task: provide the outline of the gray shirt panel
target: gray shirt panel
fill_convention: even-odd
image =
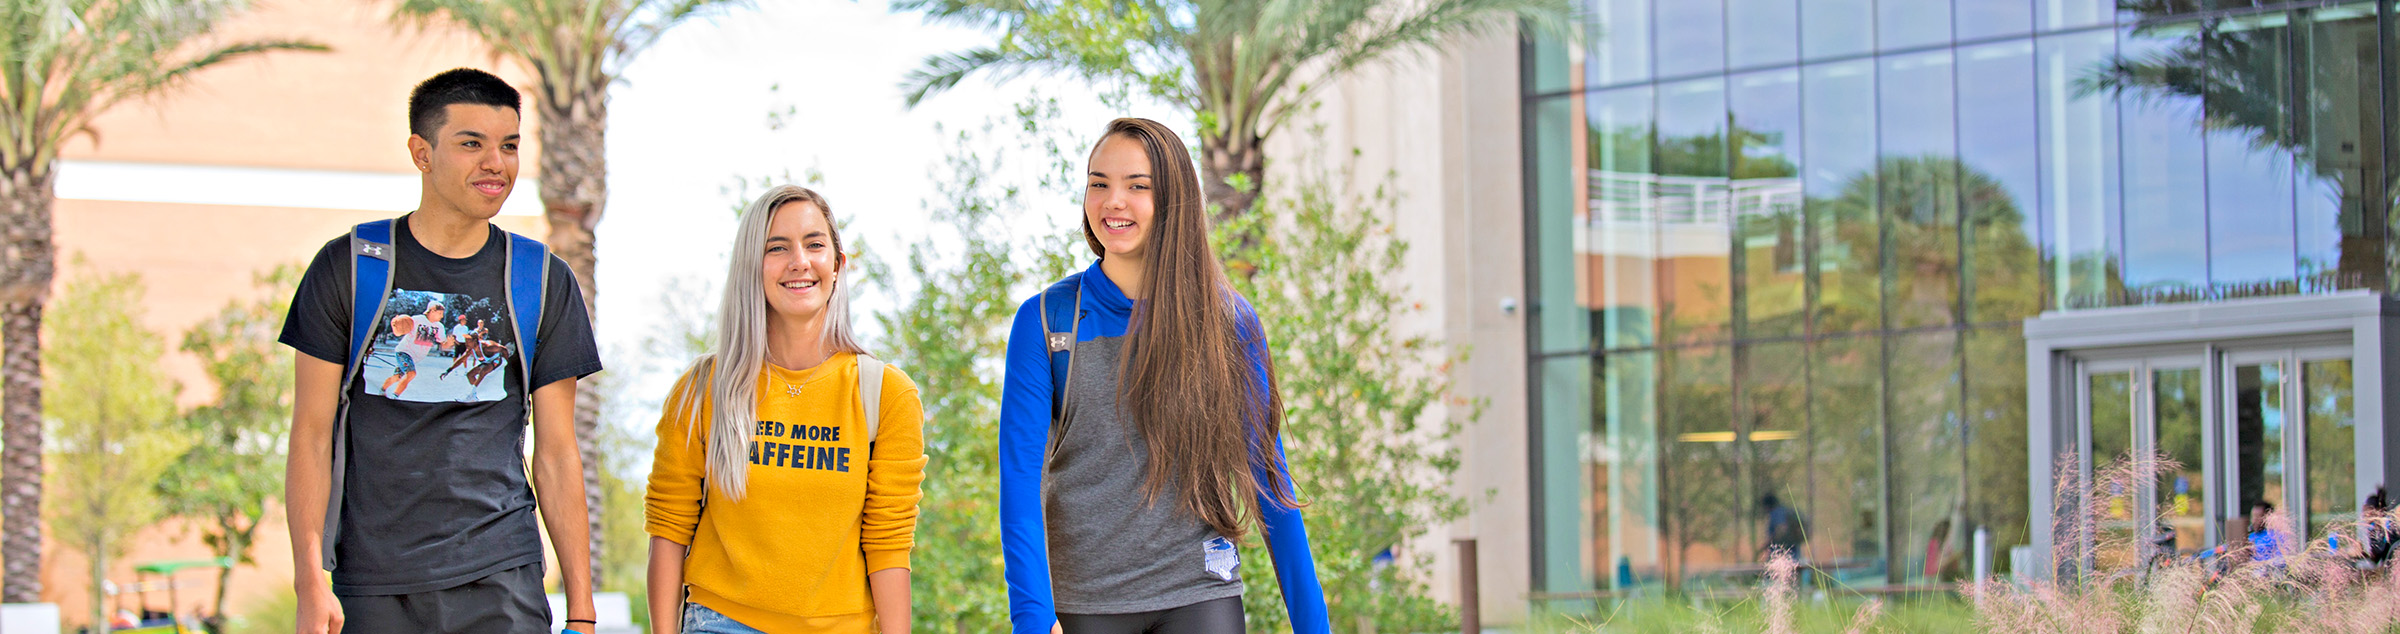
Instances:
[[[1139,434],[1117,402],[1117,379],[1124,338],[1110,337],[1076,343],[1069,382],[1067,423],[1053,432],[1043,491],[1056,611],[1071,614],[1124,614],[1168,609],[1241,594],[1243,586],[1231,547],[1215,530],[1178,506],[1164,491],[1155,503],[1145,503],[1144,492],[1148,456]],[[1211,558],[1211,541],[1218,547]]]

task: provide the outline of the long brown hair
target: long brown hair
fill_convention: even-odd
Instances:
[[[1282,469],[1275,467],[1283,407],[1263,332],[1242,332],[1236,307],[1244,300],[1231,286],[1212,248],[1198,174],[1186,145],[1167,127],[1149,119],[1123,118],[1111,121],[1100,141],[1119,136],[1140,142],[1149,157],[1154,212],[1147,240],[1148,262],[1142,278],[1150,297],[1137,304],[1129,321],[1128,350],[1119,374],[1119,401],[1134,422],[1147,448],[1146,498],[1153,503],[1171,483],[1173,495],[1187,510],[1226,537],[1238,539],[1247,533],[1241,516],[1260,517],[1260,494],[1287,508],[1300,506]],[[1086,216],[1083,226],[1088,245],[1098,256],[1107,257]],[[1258,358],[1260,377],[1253,371],[1252,356]]]

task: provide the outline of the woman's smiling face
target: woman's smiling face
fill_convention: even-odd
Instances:
[[[1124,135],[1112,135],[1096,147],[1090,159],[1084,201],[1085,222],[1107,255],[1142,261],[1155,210],[1155,196],[1152,180],[1150,158],[1140,141]]]
[[[806,319],[822,314],[830,297],[842,259],[833,246],[831,230],[822,211],[813,202],[795,201],[779,206],[772,215],[762,257],[762,276],[768,305],[776,317]]]

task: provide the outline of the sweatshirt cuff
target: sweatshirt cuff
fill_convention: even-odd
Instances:
[[[895,568],[905,569],[910,567],[910,552],[907,548],[898,550],[874,550],[862,551],[866,569],[869,574],[883,570]]]
[[[696,528],[677,531],[675,526],[655,520],[646,522],[645,530],[649,535],[667,540],[689,548],[694,540]]]

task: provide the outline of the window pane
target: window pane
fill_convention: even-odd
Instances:
[[[1803,149],[1805,209],[1809,225],[1809,248],[1804,249],[1817,279],[1818,295],[1812,315],[1818,333],[1854,332],[1881,328],[1880,239],[1876,218],[1877,184],[1875,157],[1875,71],[1870,59],[1814,65],[1803,69],[1803,124],[1807,131]]]
[[[1591,347],[1590,317],[1577,293],[1586,272],[1573,247],[1574,232],[1582,215],[1576,204],[1580,156],[1571,151],[1575,141],[1573,112],[1583,97],[1579,94],[1540,100],[1530,108],[1530,160],[1532,173],[1534,241],[1538,287],[1534,289],[1538,351],[1582,350]]]
[[[1923,0],[1905,1],[1886,0],[1877,4],[1878,45],[1881,50],[1899,50],[1946,43],[1951,40],[1951,7],[1949,2],[1938,0]]]
[[[1888,578],[1884,557],[1884,484],[1882,456],[1882,341],[1876,336],[1823,339],[1811,344],[1810,494],[1808,498],[1809,560],[1843,586],[1880,585]]]
[[[1665,478],[1662,497],[1669,502],[1661,506],[1670,520],[1672,557],[1686,587],[1722,581],[1727,566],[1748,560],[1744,545],[1751,542],[1738,525],[1750,505],[1741,484],[1732,417],[1731,356],[1727,347],[1711,347],[1662,350],[1661,356],[1668,371],[1663,410],[1667,423]]]
[[[1743,305],[1746,338],[1798,336],[1804,332],[1805,302],[1805,255],[1803,251],[1802,189],[1799,178],[1800,130],[1800,72],[1789,69],[1732,76],[1730,102],[1732,129],[1729,152],[1733,164],[1730,194],[1739,232],[1735,255],[1744,285]]]
[[[2176,469],[2160,473],[2155,487],[2156,503],[2164,522],[2175,530],[2177,553],[2189,555],[2206,545],[2208,485],[2205,473],[2202,373],[2199,368],[2153,370],[2153,410],[2155,414],[2154,442],[2157,453],[2178,465]]]
[[[2112,81],[2132,87],[2119,96],[2123,132],[2124,214],[2124,276],[2128,303],[2143,304],[2198,300],[2207,280],[2207,157],[2202,135],[2202,104],[2200,96],[2149,88],[2170,82],[2174,69],[2152,63],[2157,59],[2172,58],[2193,27],[2193,23],[2138,29],[2124,37],[2116,65],[2086,71],[2094,81]]]
[[[2291,86],[2287,52],[2290,41],[2282,13],[2220,21],[2206,50],[2225,51],[2218,60],[2200,54],[2200,37],[2186,36],[2168,68],[2188,72],[2214,71],[2229,81],[2191,95],[2209,102],[2210,129],[2206,134],[2210,277],[2216,298],[2290,294],[2297,291],[2292,180],[2295,157],[2284,148],[2292,138],[2289,98]]]
[[[1798,12],[1795,0],[1728,0],[1728,18],[1729,66],[1740,68],[1787,63],[1796,59],[1798,54]]]
[[[2358,288],[2381,288],[2385,277],[2383,262],[2385,215],[2373,212],[2382,196],[2382,147],[2375,68],[2379,66],[2373,6],[2354,5],[2306,12],[2299,35],[2301,94],[2307,107],[2296,108],[2299,162],[2297,170],[2297,243],[2303,292],[2322,292]]]
[[[2032,0],[1955,0],[1955,37],[1962,42],[1991,37],[2023,34],[2030,31],[2032,22]]]
[[[1732,220],[1729,209],[1725,132],[1727,121],[1724,78],[1719,77],[1660,85],[1658,102],[1657,183],[1652,199],[1660,219],[1660,300],[1667,342],[1717,341],[1729,338],[1731,296],[1730,256]]]
[[[1873,23],[1872,0],[1810,0],[1807,10],[1799,14],[1802,27],[1801,41],[1804,58],[1818,59],[1864,53],[1873,49]]]
[[[1523,89],[1527,95],[1556,92],[1569,89],[1578,62],[1583,55],[1555,37],[1539,33],[1532,33],[1526,52],[1525,61],[1527,65]]]
[[[1596,443],[1592,396],[1594,377],[1590,357],[1575,355],[1544,360],[1541,365],[1541,439],[1540,470],[1542,498],[1543,589],[1554,592],[1589,591],[1602,568],[1595,534],[1596,522],[1584,503],[1591,498],[1594,490],[1604,490],[1607,465],[1590,462],[1604,453],[1585,449]]]
[[[1659,241],[1660,222],[1650,159],[1653,143],[1652,90],[1646,86],[1593,93],[1585,103],[1589,134],[1586,149],[1588,168],[1579,174],[1587,203],[1590,236],[1584,241],[1587,266],[1596,271],[1582,295],[1603,344],[1609,348],[1647,347],[1657,344]]]
[[[1907,564],[1896,577],[1903,580],[1946,581],[1962,578],[1971,528],[1964,523],[1965,479],[1957,336],[1953,331],[1893,336],[1887,340],[1891,350],[1889,446],[1895,522],[1894,535],[1905,548],[1899,560]]]
[[[2115,305],[2121,286],[2121,268],[2117,259],[2119,213],[2117,109],[2109,95],[2080,86],[2088,70],[2104,64],[2113,54],[2115,32],[2103,30],[2040,39],[2037,44],[2037,64],[2041,154],[2042,215],[2049,238],[2044,246],[2051,269],[2053,306],[2064,310]]]
[[[2040,30],[2048,31],[2113,23],[2113,5],[2117,0],[2036,0],[2036,22]]]
[[[1604,551],[1609,588],[1621,590],[1657,584],[1661,579],[1663,520],[1661,513],[1658,390],[1658,354],[1649,350],[1606,354],[1597,398],[1610,461],[1606,466],[1605,485],[1592,488],[1606,496],[1591,503],[1591,509],[1605,509],[1601,532],[1607,541]]]
[[[1725,19],[1723,0],[1674,0],[1659,2],[1655,7],[1657,24],[1656,57],[1657,74],[1661,77],[1672,77],[1723,70],[1725,59]]]
[[[1882,218],[1888,226],[1882,270],[1887,279],[1886,306],[1891,327],[1907,328],[1954,323],[1958,309],[1958,209],[1951,52],[1942,50],[1881,58],[1880,113]]]
[[[2000,328],[1979,328],[1966,331],[1964,366],[1967,481],[1974,484],[1968,488],[1967,525],[1990,529],[1996,572],[2007,565],[2005,554],[2013,546],[2030,543],[2028,519],[2025,343],[2016,326]]]
[[[2108,479],[2107,470],[2122,468],[2133,446],[2133,378],[2130,372],[2091,373],[2087,385],[2090,443],[2087,471],[2090,475],[2085,493],[2106,500],[2106,515],[2100,519],[2098,547],[2101,568],[2130,565],[2136,556],[2129,547],[2140,539],[2133,531],[2135,524],[2134,507],[2126,501],[2130,493],[2119,487],[2101,488]]]
[[[1807,355],[1802,342],[1780,342],[1746,347],[1741,350],[1742,371],[1739,377],[1744,408],[1741,419],[1746,476],[1754,503],[1743,522],[1754,544],[1746,555],[1753,561],[1762,561],[1769,548],[1780,548],[1797,556],[1805,555],[1810,535],[1804,526],[1803,509],[1807,487],[1806,431],[1809,424],[1807,392]]]
[[[2036,112],[2033,44],[2028,40],[1959,49],[1957,92],[1961,202],[1967,243],[1964,247],[1969,320],[1977,323],[2012,322],[2035,316],[2043,307],[2040,253],[2035,245],[2040,233],[2034,207],[2039,190],[2039,128]]]
[[[2286,369],[2280,361],[2239,366],[2234,370],[2235,397],[2230,405],[2234,436],[2234,453],[2237,459],[2237,510],[2246,516],[2255,505],[2265,503],[2287,511],[2284,462]]]
[[[2303,362],[2305,440],[2308,523],[2313,536],[2325,536],[2337,525],[2357,522],[2360,496],[2357,489],[2355,439],[2356,426],[2353,393],[2352,364],[2349,359]]]
[[[1585,29],[1589,51],[1585,67],[1588,84],[1597,87],[1609,86],[1645,80],[1651,77],[1650,15],[1649,0],[1586,0],[1589,20]]]

